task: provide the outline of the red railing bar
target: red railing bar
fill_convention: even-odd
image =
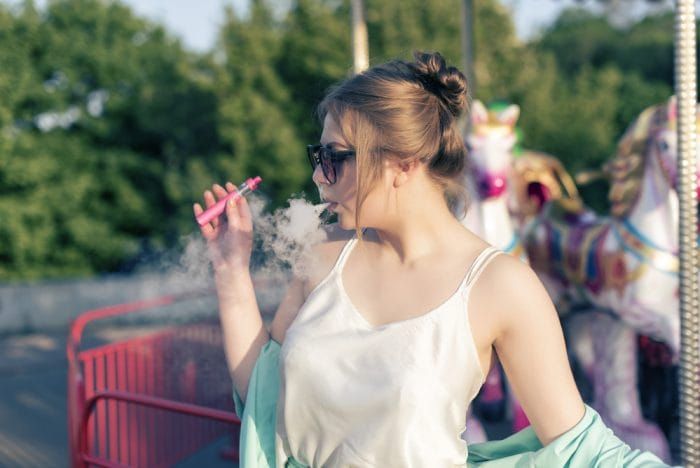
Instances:
[[[196,417],[212,419],[236,425],[241,425],[240,419],[233,413],[186,403],[145,395],[140,395],[119,391],[99,391],[85,401],[86,402],[81,419],[80,434],[80,447],[83,459],[87,461],[85,457],[88,455],[87,446],[86,430],[90,415],[98,401],[103,400],[116,400],[131,403],[142,406],[185,414]]]
[[[87,463],[88,466],[93,465],[108,468],[130,468],[130,465],[123,465],[118,463],[112,462],[106,459],[98,457],[95,457],[87,455],[83,455],[82,460]]]
[[[107,408],[106,402],[102,401],[96,408],[97,417],[96,424],[96,438],[97,442],[96,453],[108,458],[106,438]],[[106,389],[106,381],[104,373],[104,358],[100,358],[95,361],[95,384],[93,388],[93,395]]]
[[[129,456],[129,450],[127,406],[125,403],[122,402],[117,405],[118,410],[119,432],[118,444],[119,448],[119,459],[120,461],[128,464],[130,459]],[[126,384],[126,358],[125,353],[123,350],[116,353],[117,361],[117,390],[122,391],[128,391]]]
[[[108,344],[94,349],[79,351],[83,332],[87,324],[93,321],[170,305],[179,301],[208,297],[214,290],[200,290],[86,311],[73,321],[67,345],[69,398],[68,411],[75,416],[69,418],[70,438],[76,442],[71,445],[72,459],[76,462],[85,460],[84,455],[91,451],[97,451],[93,456],[97,462],[102,455],[111,458],[118,456],[121,463],[131,464],[144,457],[158,456],[161,447],[152,447],[148,450],[142,450],[138,433],[144,431],[151,421],[148,415],[142,413],[143,409],[125,403],[132,400],[126,396],[121,402],[128,407],[125,414],[119,403],[103,401],[98,404],[97,400],[109,394],[104,384],[116,382],[118,390],[135,390],[133,383],[137,387],[147,386],[153,390],[154,382],[149,380],[157,376],[158,372],[144,372],[155,363],[146,363],[140,353],[133,351],[141,345],[148,346],[173,340],[172,328],[133,338],[125,342]],[[105,442],[117,435],[122,435],[126,426],[125,416],[136,412],[136,427],[129,428],[126,446],[123,441],[109,448]],[[214,330],[203,324],[197,329],[184,331],[174,328],[175,334],[198,342],[207,334],[214,334]],[[132,363],[136,361],[137,369],[127,365],[126,382],[120,368],[123,362],[113,362],[125,359]],[[96,415],[92,420],[93,430],[87,430],[89,418],[83,424],[81,414]],[[184,450],[188,444],[186,436],[179,447]],[[85,399],[91,397],[90,392],[94,394],[88,409]],[[79,447],[87,444],[87,450],[79,451]],[[228,413],[233,417],[232,421],[239,421],[232,412]],[[123,466],[109,462],[108,466]],[[116,365],[109,366],[107,360]],[[135,379],[140,373],[142,378]],[[118,355],[109,355],[116,351]],[[89,376],[90,382],[84,381]],[[93,442],[88,441],[94,436]]]
[[[117,316],[124,315],[171,304],[183,300],[193,298],[204,297],[212,294],[215,290],[210,288],[202,290],[192,291],[179,294],[172,294],[150,299],[103,307],[86,311],[81,314],[72,321],[66,351],[69,362],[75,362],[78,349],[80,345],[83,331],[85,327],[89,322]]]
[[[107,458],[119,460],[120,462],[118,446],[119,442],[118,411],[118,401],[107,401],[108,439],[107,448],[108,446]],[[117,370],[115,353],[110,355],[105,356],[106,388],[113,389],[118,388],[116,378]]]
[[[77,353],[77,358],[79,362],[84,362],[95,357],[116,353],[126,348],[130,348],[138,345],[150,343],[162,335],[172,334],[174,327],[167,327],[157,331],[151,332],[146,335],[141,336],[131,337],[124,341],[104,344],[99,347],[81,351]]]

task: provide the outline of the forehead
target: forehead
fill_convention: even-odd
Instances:
[[[348,147],[348,144],[344,138],[337,123],[330,113],[327,113],[324,119],[324,124],[323,131],[321,136],[320,143],[324,145],[335,144],[339,146]]]

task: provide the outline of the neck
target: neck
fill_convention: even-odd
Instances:
[[[378,247],[378,251],[374,250],[372,254],[392,261],[396,261],[404,265],[412,264],[434,253],[447,245],[455,246],[455,242],[461,242],[458,234],[465,230],[459,222],[449,210],[445,203],[441,200],[439,203],[423,205],[397,217],[391,222],[385,223],[381,226],[373,227],[367,231],[367,239],[375,242],[373,247]]]
[[[662,249],[675,252],[678,248],[678,198],[676,193],[665,179],[662,170],[655,157],[650,155],[647,159],[640,191],[639,198],[629,215],[628,221],[649,240]]]

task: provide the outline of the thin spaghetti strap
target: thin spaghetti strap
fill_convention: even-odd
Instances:
[[[504,252],[493,246],[488,246],[479,254],[472,264],[464,280],[463,286],[466,287],[476,281],[476,280],[484,270],[488,263],[495,257]]]
[[[347,241],[343,247],[339,256],[332,270],[333,272],[337,271],[341,271],[353,246],[358,240],[356,232],[351,239]]]

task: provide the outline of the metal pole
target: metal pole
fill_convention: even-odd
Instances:
[[[473,0],[463,0],[462,15],[462,23],[461,34],[463,57],[463,69],[467,78],[469,86],[469,91],[471,96],[475,96],[476,84],[474,69],[474,13]]]
[[[365,70],[369,67],[368,48],[368,36],[366,24],[364,16],[364,8],[362,0],[351,0],[352,12],[353,55],[354,62],[354,73],[356,74]]]
[[[676,0],[675,81],[678,110],[677,132],[678,138],[679,210],[680,284],[681,350],[679,380],[680,402],[681,455],[683,465],[687,467],[700,467],[700,351],[698,347],[700,342],[700,329],[698,283],[696,165],[696,104],[697,98],[695,0]]]

